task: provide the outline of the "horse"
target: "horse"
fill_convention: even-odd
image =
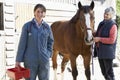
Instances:
[[[94,27],[94,9],[93,11],[94,5],[94,1],[92,1],[90,5],[85,5],[83,6],[79,0],[78,4],[78,8],[75,15],[69,20],[61,21],[56,21],[51,24],[51,28],[53,33],[54,40],[53,49],[53,54],[52,58],[53,70],[55,71],[55,75],[56,77],[57,75],[56,70],[57,72],[57,56],[60,52],[62,54],[63,58],[62,57],[61,68],[61,73],[63,73],[65,69],[66,63],[70,60],[71,67],[72,71],[73,80],[76,80],[77,78],[78,73],[76,63],[76,58],[80,55],[82,56],[85,70],[85,73],[87,80],[91,80],[90,66],[91,54],[91,48],[93,41],[93,34],[92,34]],[[57,79],[55,76],[54,80],[58,80]]]

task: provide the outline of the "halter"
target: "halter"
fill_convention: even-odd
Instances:
[[[93,44],[93,38],[92,41],[88,42],[86,38],[87,34],[87,30],[91,30],[93,33],[93,29],[91,28],[87,28],[87,26],[82,27],[84,26],[81,25],[82,23],[80,19],[80,23],[81,27],[80,25],[81,30],[85,35],[84,39],[86,44],[86,45],[90,45]]]
[[[92,30],[93,29],[89,28],[87,29],[86,28],[86,33],[84,38],[86,45],[92,45],[93,43],[93,38],[89,43],[86,38],[87,30]]]

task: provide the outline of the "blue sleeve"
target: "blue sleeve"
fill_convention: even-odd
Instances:
[[[23,58],[26,50],[27,44],[27,24],[25,24],[22,29],[22,32],[20,38],[17,52],[16,59],[17,62],[23,62]]]
[[[48,51],[48,52],[50,55],[50,57],[52,57],[53,45],[53,40],[54,42],[53,35],[50,27],[49,39],[48,37],[47,47]]]

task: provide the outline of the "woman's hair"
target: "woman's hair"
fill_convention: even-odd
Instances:
[[[111,13],[113,16],[115,13],[115,9],[114,11],[113,7],[109,7],[105,9],[105,13]]]
[[[41,4],[37,4],[34,8],[34,13],[36,10],[36,9],[40,8],[44,11],[42,12],[46,12],[46,10],[45,6]]]

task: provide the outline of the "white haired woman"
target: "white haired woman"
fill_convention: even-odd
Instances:
[[[97,50],[98,53],[97,53],[100,66],[101,70],[102,73],[105,79],[106,80],[115,80],[115,74],[114,76],[113,65],[112,67],[113,63],[113,60],[115,57],[116,44],[117,36],[117,27],[116,22],[112,19],[115,13],[114,9],[111,7],[109,7],[105,9],[104,16],[104,20],[100,22],[99,26],[98,27],[97,31],[95,35],[94,40],[96,42]]]

